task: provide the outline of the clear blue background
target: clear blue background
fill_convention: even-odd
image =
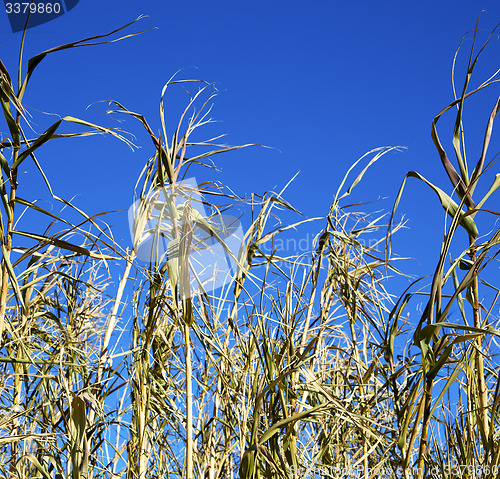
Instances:
[[[453,57],[464,34],[473,29],[478,16],[485,8],[480,24],[482,42],[500,19],[500,4],[497,0],[396,2],[280,1],[198,1],[113,1],[81,0],[73,10],[51,22],[28,31],[25,58],[57,45],[108,32],[142,15],[148,15],[125,32],[155,28],[139,36],[105,46],[87,47],[56,53],[46,58],[34,73],[24,102],[33,115],[33,128],[40,134],[56,117],[37,112],[71,115],[110,126],[119,126],[135,134],[140,149],[133,151],[113,138],[98,137],[56,141],[39,150],[38,156],[58,195],[75,199],[75,204],[90,213],[106,210],[126,210],[132,201],[133,186],[145,162],[153,153],[152,145],[138,123],[130,120],[118,125],[102,115],[105,105],[86,107],[96,101],[116,99],[130,109],[144,114],[155,131],[159,132],[159,96],[164,83],[180,68],[182,76],[216,82],[222,93],[216,101],[212,116],[221,122],[207,129],[207,137],[225,132],[227,144],[261,143],[274,149],[254,148],[217,157],[220,173],[197,170],[197,181],[220,179],[240,195],[281,189],[297,171],[301,172],[285,197],[307,217],[326,215],[339,182],[350,164],[371,148],[398,144],[408,148],[406,152],[389,154],[370,170],[354,198],[358,202],[387,197],[375,207],[389,210],[406,171],[415,169],[450,193],[449,185],[430,137],[432,118],[453,99],[450,76]],[[408,220],[409,229],[398,235],[393,244],[397,254],[419,258],[407,267],[416,275],[432,273],[442,236],[444,214],[435,195],[424,185],[411,179],[399,210]],[[499,90],[494,88],[474,100],[466,111],[465,123],[470,159],[477,159],[486,122]],[[21,33],[12,34],[6,14],[0,14],[0,57],[14,77]],[[495,38],[479,65],[473,85],[481,83],[500,67],[500,42]],[[20,176],[20,197],[48,198],[41,182],[30,177],[32,167],[26,161]],[[109,217],[118,241],[130,246],[126,211]],[[166,116],[175,119],[185,98],[179,88],[170,98]],[[452,116],[442,120],[440,134],[451,158]],[[458,63],[458,88],[463,82],[464,66],[471,43],[469,35]],[[490,208],[498,208],[499,193],[490,200]],[[499,142],[494,140],[489,150],[499,152]]]

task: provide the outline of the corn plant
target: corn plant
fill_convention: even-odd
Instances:
[[[99,133],[109,134],[130,144],[119,130],[106,128],[72,116],[62,117],[36,138],[31,136],[30,113],[22,104],[33,73],[46,56],[68,49],[107,43],[129,24],[106,34],[55,47],[31,58],[25,66],[23,56],[25,31],[21,40],[16,87],[4,63],[0,63],[0,95],[6,127],[0,145],[2,212],[0,218],[0,244],[2,251],[0,290],[0,325],[2,374],[1,419],[2,439],[0,466],[3,477],[51,477],[55,473],[76,478],[87,477],[90,465],[100,467],[101,454],[96,452],[103,440],[103,432],[106,421],[105,400],[120,378],[102,374],[104,352],[100,338],[105,331],[107,299],[103,292],[107,262],[122,256],[105,225],[96,217],[90,217],[71,203],[55,194],[38,158],[45,144],[55,138],[83,137]],[[43,208],[24,190],[18,171],[27,162],[31,162],[38,170],[52,200],[61,205],[61,213],[57,214]],[[27,212],[48,219],[46,231],[35,231],[23,226],[22,215]],[[63,122],[82,127],[84,131],[61,134],[57,131]],[[73,210],[80,219],[75,222],[67,221],[62,211],[66,208]],[[107,386],[101,388],[95,381],[96,369]]]
[[[496,74],[470,91],[471,78],[479,58],[493,37],[496,27],[487,41],[476,51],[478,24],[476,24],[462,90],[457,93],[455,85],[455,66],[460,47],[453,63],[453,90],[455,99],[435,117],[432,123],[432,137],[440,161],[450,181],[451,196],[415,171],[408,172],[398,194],[393,212],[399,203],[407,177],[413,177],[422,181],[436,193],[443,208],[451,218],[451,223],[447,225],[426,305],[413,335],[413,343],[419,350],[420,362],[411,367],[414,380],[403,397],[395,387],[395,401],[400,403],[400,437],[398,441],[404,468],[409,468],[411,456],[417,447],[417,465],[419,479],[432,469],[449,477],[453,465],[470,466],[470,470],[462,469],[459,474],[479,474],[483,468],[487,477],[495,477],[500,458],[498,454],[498,419],[496,411],[498,382],[491,340],[500,333],[495,327],[494,311],[499,290],[486,280],[486,268],[497,257],[500,229],[487,220],[499,213],[484,206],[500,184],[500,174],[491,178],[487,171],[493,167],[496,156],[489,158],[489,147],[495,118],[500,108],[500,97],[495,103],[487,122],[482,146],[473,164],[465,149],[464,106],[472,96],[497,83]],[[442,116],[456,108],[452,140],[456,166],[450,160],[438,134],[437,123]],[[445,394],[458,383],[459,406],[454,412],[441,403]],[[451,447],[443,449],[432,427],[443,420],[447,438]],[[411,293],[401,301],[393,315],[394,325],[412,297]],[[494,292],[489,306],[481,300],[481,287]],[[490,182],[487,191],[478,200],[474,195],[477,185]],[[467,246],[457,254],[455,244],[464,238],[464,232]]]

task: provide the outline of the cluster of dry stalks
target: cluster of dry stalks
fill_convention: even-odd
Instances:
[[[281,257],[271,244],[284,231],[296,225],[275,225],[281,210],[294,210],[279,192],[254,197],[244,206],[251,209],[251,222],[242,239],[235,273],[223,287],[212,290],[199,288],[191,295],[180,294],[180,281],[161,254],[145,264],[115,243],[113,236],[98,218],[90,217],[65,200],[54,195],[37,157],[46,142],[58,137],[85,136],[101,131],[127,141],[120,132],[71,117],[62,118],[35,139],[26,134],[23,96],[33,72],[47,54],[81,45],[103,43],[128,25],[109,34],[54,48],[30,59],[25,70],[21,54],[16,89],[5,66],[0,63],[2,107],[6,122],[0,146],[2,212],[0,219],[1,266],[0,293],[0,476],[8,478],[191,478],[230,479],[340,477],[497,477],[500,473],[499,419],[500,383],[495,353],[498,286],[483,278],[489,268],[494,268],[500,237],[490,195],[500,186],[500,174],[492,178],[488,146],[500,100],[493,106],[479,158],[473,165],[466,157],[462,119],[463,105],[469,98],[497,81],[493,78],[469,92],[469,81],[477,60],[473,45],[463,90],[433,121],[433,136],[439,158],[451,181],[451,196],[412,170],[407,176],[419,178],[434,191],[450,217],[430,290],[422,292],[412,285],[395,303],[386,289],[388,274],[399,275],[390,254],[392,219],[404,188],[404,181],[388,224],[343,205],[368,168],[391,148],[378,149],[367,154],[364,168],[353,178],[356,162],[342,181],[310,255],[299,258]],[[176,188],[190,167],[200,168],[208,158],[235,148],[191,140],[193,132],[205,124],[214,92],[212,85],[171,79],[161,94],[162,133],[156,136],[145,118],[114,101],[109,110],[134,117],[147,129],[155,148],[137,185],[136,198],[145,199],[160,188]],[[23,198],[18,171],[24,161],[35,163],[53,199],[74,211],[82,219],[77,223],[39,207],[34,198]],[[207,220],[187,218],[191,209],[174,204],[169,211],[172,229],[160,232],[188,251],[194,238],[184,225],[196,221],[221,242]],[[172,136],[168,136],[162,97],[176,83],[195,88]],[[435,127],[441,115],[457,107],[453,142],[457,168],[452,166]],[[207,183],[199,189],[213,213],[242,200]],[[47,230],[38,233],[18,219],[25,208],[47,220]],[[406,319],[414,295],[425,296],[426,306],[419,321],[411,325]],[[63,121],[83,126],[87,131],[61,135],[56,132]],[[491,185],[485,197],[474,199],[475,186],[484,181]],[[366,235],[381,239],[367,248]],[[457,244],[468,239],[457,256]]]

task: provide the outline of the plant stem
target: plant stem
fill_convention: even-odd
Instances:
[[[7,265],[10,260],[10,255],[12,248],[12,240],[14,225],[15,202],[16,198],[17,182],[17,168],[11,168],[9,205],[8,205],[10,214],[7,226],[6,236],[5,240],[2,238],[5,243],[4,257],[2,267],[2,282],[0,296],[0,342],[5,325],[5,317],[7,302],[8,287],[9,283]],[[13,409],[14,413],[12,435],[18,435],[20,421],[16,414],[20,413],[21,393],[21,383],[22,365],[18,363],[13,365],[14,375]],[[17,458],[18,452],[18,442],[14,440],[11,444],[11,454],[10,463],[11,473],[16,473]],[[13,162],[15,165],[20,149],[20,143],[14,145]],[[19,130],[20,128],[21,115],[17,110],[16,123]],[[16,357],[18,357],[19,345],[15,345]],[[21,319],[23,314],[19,315]]]
[[[2,263],[2,280],[0,296],[0,340],[5,326],[5,317],[9,278],[7,264],[10,259],[10,255],[12,248],[12,241],[14,222],[14,214],[17,184],[17,168],[13,168],[11,171],[11,179],[9,205],[10,217],[8,221],[5,243],[4,259]],[[14,150],[14,157],[13,161],[15,162],[17,158],[20,146],[18,144]],[[20,117],[18,113],[19,119],[20,121]]]
[[[190,339],[190,328],[188,324],[184,322],[185,348],[186,385],[186,475],[186,479],[193,479],[193,411],[192,380],[191,348]]]
[[[421,437],[419,447],[419,453],[417,467],[417,479],[424,479],[424,460],[426,452],[428,440],[427,439],[429,425],[431,417],[430,413],[431,411],[432,399],[433,379],[425,379],[424,386],[424,392],[425,396],[424,405],[424,415],[423,419]],[[424,370],[424,376],[427,371],[427,367]]]
[[[475,361],[478,386],[479,415],[479,419],[481,426],[481,435],[483,440],[483,444],[487,447],[489,435],[489,420],[487,412],[487,406],[488,402],[486,382],[485,380],[482,349],[482,338],[478,337],[476,340],[477,344],[477,349]],[[479,328],[481,327],[479,315],[479,296],[477,271],[474,276],[472,289],[473,297],[473,307],[474,327]],[[471,253],[470,257],[473,264],[475,264],[476,258],[476,252],[475,239],[471,237],[470,240]]]

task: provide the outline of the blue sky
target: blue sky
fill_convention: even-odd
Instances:
[[[354,199],[364,201],[387,197],[379,206],[389,210],[406,171],[415,169],[447,191],[451,191],[430,137],[431,119],[452,100],[451,67],[454,54],[464,34],[472,29],[483,8],[481,41],[500,20],[500,5],[497,0],[396,2],[275,1],[233,2],[101,1],[83,0],[64,16],[28,31],[25,58],[56,45],[107,32],[142,15],[148,15],[126,32],[155,28],[141,35],[114,44],[60,52],[46,58],[33,76],[24,104],[32,109],[34,129],[40,134],[56,117],[38,114],[36,110],[62,115],[70,115],[111,126],[117,126],[101,114],[105,107],[86,107],[100,100],[116,99],[130,109],[144,114],[154,129],[159,132],[159,96],[164,83],[180,68],[182,76],[215,82],[222,91],[211,115],[220,122],[210,127],[210,133],[225,133],[228,144],[260,143],[274,148],[253,148],[221,156],[216,161],[221,173],[196,171],[197,180],[221,180],[241,195],[280,189],[300,170],[297,180],[291,185],[285,198],[308,217],[325,215],[340,181],[350,164],[368,151],[379,146],[402,145],[408,148],[405,152],[389,154],[370,170]],[[152,146],[138,123],[129,120],[119,126],[135,134],[140,148],[133,152],[110,137],[55,141],[38,154],[57,194],[72,199],[85,211],[126,210],[131,202],[134,184],[146,160],[152,155]],[[394,248],[399,255],[420,258],[412,267],[415,274],[431,274],[442,236],[444,214],[435,195],[422,184],[410,179],[399,212],[408,219],[408,228],[395,239]],[[494,88],[471,103],[465,125],[470,136],[471,158],[477,157],[486,122],[499,90]],[[22,34],[11,32],[6,13],[0,14],[0,56],[13,75]],[[495,40],[480,62],[473,85],[479,84],[498,69],[500,42]],[[28,198],[45,197],[41,182],[30,179],[30,165],[20,177],[20,195]],[[118,241],[129,242],[126,212],[111,219]],[[450,153],[452,120],[442,119],[441,136]],[[179,90],[170,100],[174,119],[184,98]],[[458,86],[462,84],[464,60],[471,43],[468,39],[459,63]],[[492,141],[491,152],[499,152],[499,141]]]

